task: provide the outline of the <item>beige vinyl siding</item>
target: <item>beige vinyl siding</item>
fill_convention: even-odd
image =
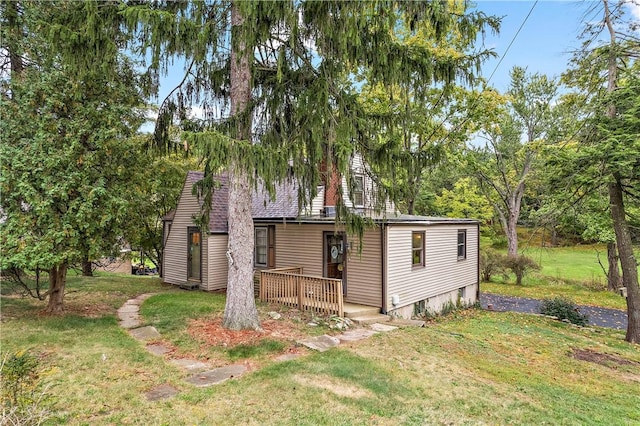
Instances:
[[[164,282],[172,284],[181,285],[187,283],[187,229],[192,226],[196,226],[191,216],[199,211],[200,207],[196,197],[191,194],[192,184],[187,182],[183,188],[182,192],[170,231],[165,245],[164,258],[164,274],[163,278]],[[206,288],[208,273],[207,267],[208,245],[208,239],[206,235],[202,235],[202,241],[201,245],[202,251],[202,277],[201,288]]]
[[[478,283],[477,261],[478,257],[478,231],[476,225],[458,225],[452,224],[427,226],[411,225],[390,225],[388,231],[387,282],[388,282],[387,305],[390,309],[408,305],[471,285]],[[425,232],[425,267],[413,267],[411,262],[412,232]],[[466,230],[467,236],[467,257],[463,260],[457,260],[457,240],[458,230]],[[392,306],[391,299],[393,295],[399,296],[400,302],[398,306]]]
[[[224,289],[227,287],[228,279],[228,261],[226,255],[228,244],[228,234],[213,234],[208,236],[208,251],[209,255],[207,259],[208,269],[208,279],[205,287],[204,282],[202,288],[209,291]]]
[[[303,266],[304,275],[323,276],[323,251],[324,247],[323,232],[335,232],[335,227],[330,224],[323,225],[307,224],[277,224],[276,229],[276,268]],[[347,238],[353,248],[346,264],[347,288],[346,302],[381,307],[382,297],[381,251],[381,239],[380,230],[376,228],[365,232],[362,255],[357,254],[357,238]]]
[[[288,223],[288,224],[276,224],[276,268],[303,266],[303,274],[321,277],[323,273],[323,231],[334,231],[333,225],[323,225]]]
[[[358,253],[358,242],[357,238],[350,238],[352,248],[351,253],[347,261],[347,294],[345,298],[346,302],[366,305],[380,307],[382,306],[382,267],[381,232],[379,228],[374,228],[365,232],[363,239],[363,248],[361,256]]]

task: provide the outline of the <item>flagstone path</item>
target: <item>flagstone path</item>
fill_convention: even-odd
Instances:
[[[248,371],[247,366],[243,364],[234,364],[213,369],[209,364],[193,359],[184,358],[176,359],[171,357],[173,349],[157,341],[163,336],[152,326],[143,326],[139,313],[140,307],[145,300],[154,295],[154,293],[146,293],[129,300],[117,311],[120,326],[127,330],[131,336],[145,344],[146,349],[152,354],[166,358],[171,363],[191,374],[185,378],[186,382],[197,387],[206,387],[221,383],[227,380],[239,377]],[[380,332],[387,332],[399,328],[386,324],[373,324],[368,328],[358,328],[350,329],[337,336],[322,335],[308,338],[296,342],[313,350],[323,352],[342,343],[362,340]],[[164,383],[150,390],[145,394],[148,400],[153,401],[170,398],[178,394],[179,390],[170,384]],[[297,358],[301,354],[283,354],[274,359],[281,362]],[[425,322],[416,322],[401,325],[422,326]]]

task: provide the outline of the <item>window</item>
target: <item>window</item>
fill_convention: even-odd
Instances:
[[[424,232],[412,232],[412,266],[416,267],[417,266],[425,266],[424,255]]]
[[[458,260],[461,260],[466,259],[466,230],[459,230],[457,236],[458,234],[457,241],[457,256]]]
[[[275,225],[268,225],[270,226],[254,227],[254,265],[261,267],[275,268]]]
[[[268,237],[267,227],[255,227],[255,266],[267,266]]]
[[[364,206],[364,180],[363,176],[354,176],[353,184],[353,200],[354,206],[360,206],[360,207]]]

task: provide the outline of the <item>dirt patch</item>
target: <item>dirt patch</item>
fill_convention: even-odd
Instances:
[[[614,355],[602,353],[587,349],[573,349],[570,354],[574,358],[580,360],[591,362],[609,367],[632,365],[640,365],[640,362],[633,361]]]
[[[269,338],[277,340],[294,341],[303,337],[306,335],[297,324],[293,324],[290,320],[286,319],[272,320],[274,319],[262,319],[261,322],[262,331],[248,330],[230,330],[222,327],[222,317],[210,319],[199,319],[191,321],[188,327],[188,332],[193,338],[209,345],[231,348],[240,345],[256,344],[261,340]]]

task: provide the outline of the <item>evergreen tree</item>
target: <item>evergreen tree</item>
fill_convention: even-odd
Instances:
[[[367,70],[368,84],[411,88],[412,84],[450,83],[458,76],[455,61],[437,55],[425,45],[406,45],[396,34],[401,27],[412,33],[422,26],[432,27],[432,41],[446,43],[446,37],[454,29],[473,41],[478,31],[488,25],[497,26],[497,22],[481,13],[465,14],[459,11],[460,2],[346,2],[342,1],[230,2],[167,2],[126,8],[125,14],[145,46],[150,46],[151,68],[161,73],[177,55],[186,62],[185,78],[174,99],[163,102],[155,141],[166,148],[166,126],[174,115],[184,115],[185,107],[198,103],[204,107],[206,120],[187,136],[189,143],[205,159],[205,181],[224,167],[229,173],[229,277],[224,325],[229,328],[257,328],[258,322],[253,295],[253,242],[250,189],[259,178],[271,191],[275,183],[288,177],[291,169],[300,183],[299,198],[303,203],[316,195],[318,185],[327,180],[326,170],[335,170],[352,183],[350,160],[354,153],[368,151],[373,128],[357,99],[357,85],[353,77],[359,70]],[[337,208],[338,221],[345,221],[349,230],[362,234],[365,219],[349,213],[339,201]],[[375,197],[381,210],[385,198]],[[325,164],[324,175],[318,164]]]
[[[640,87],[638,58],[640,54],[640,41],[633,31],[634,25],[630,22],[630,31],[623,32],[625,3],[604,1],[593,6],[590,12],[602,18],[586,23],[584,48],[575,55],[572,68],[564,77],[571,85],[579,90],[577,97],[584,105],[583,130],[575,137],[581,142],[578,148],[577,159],[584,167],[597,171],[591,175],[592,191],[601,185],[607,188],[609,209],[622,273],[622,282],[627,291],[628,326],[626,336],[628,342],[640,343],[640,288],[638,282],[637,262],[634,254],[631,230],[629,224],[629,205],[637,204],[638,195],[635,189],[640,185],[640,145],[637,136],[639,132]],[[596,42],[604,31],[607,43]],[[614,254],[609,253],[609,258],[617,264]]]
[[[47,312],[54,313],[63,311],[67,268],[87,257],[97,257],[114,249],[128,205],[123,194],[131,180],[129,161],[135,161],[128,139],[141,124],[141,100],[132,64],[120,55],[111,56],[103,47],[117,41],[108,30],[110,26],[95,27],[96,21],[118,11],[114,4],[103,4],[98,10],[97,3],[61,2],[3,2],[3,20],[14,26],[2,29],[13,36],[1,39],[10,60],[2,74],[10,77],[2,82],[0,102],[1,168],[0,186],[2,194],[0,206],[4,219],[0,225],[1,269],[16,271],[15,277],[35,296],[48,299]],[[93,59],[92,66],[80,72],[74,65],[80,56]],[[40,281],[42,271],[48,273],[48,286]],[[35,288],[31,287],[32,281],[24,273],[34,272]],[[69,54],[76,49],[85,49],[76,58]]]

